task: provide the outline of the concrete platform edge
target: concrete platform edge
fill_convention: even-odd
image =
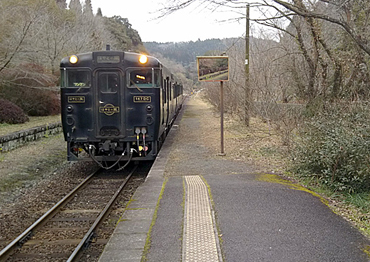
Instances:
[[[150,237],[151,230],[156,221],[156,214],[166,183],[164,175],[165,168],[167,163],[172,144],[177,132],[178,124],[181,120],[184,109],[184,105],[178,115],[170,131],[167,136],[165,141],[144,183],[137,189],[119,221],[112,235],[99,259],[99,262],[112,262],[116,261],[127,262],[138,262],[144,259],[151,246],[146,244],[150,242]]]

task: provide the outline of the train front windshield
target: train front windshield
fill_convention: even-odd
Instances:
[[[90,87],[91,85],[91,72],[87,70],[65,70],[67,71],[62,70],[61,75],[61,87],[73,87],[77,88],[84,87]]]
[[[159,69],[149,68],[144,69],[140,68],[141,69],[133,69],[129,70],[128,77],[129,79],[128,84],[129,88],[136,88],[134,87],[146,88],[159,87],[161,83],[160,75],[160,71]]]

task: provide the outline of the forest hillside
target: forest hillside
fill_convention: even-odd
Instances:
[[[65,0],[2,0],[0,7],[0,17],[1,21],[0,34],[0,99],[4,99],[14,104],[22,109],[26,115],[35,116],[58,114],[60,106],[58,91],[59,79],[59,63],[63,57],[73,54],[105,49],[106,44],[110,44],[113,50],[126,50],[140,52],[146,52],[139,34],[132,26],[128,20],[119,16],[104,17],[100,9],[94,15],[90,0],[85,1],[83,6],[79,0],[71,0],[68,7]],[[0,116],[0,123],[10,121],[4,116]]]

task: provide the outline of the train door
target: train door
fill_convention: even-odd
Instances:
[[[178,87],[177,83],[175,83],[174,88],[175,105],[175,112],[177,112],[178,104]]]
[[[122,136],[124,131],[124,124],[122,120],[121,114],[124,113],[123,106],[123,93],[121,89],[122,73],[119,71],[109,70],[111,71],[104,71],[102,70],[97,72],[96,85],[96,95],[97,93],[96,102],[97,103],[96,110],[96,127],[97,137],[103,137]]]
[[[170,107],[169,111],[170,109],[170,121],[172,121],[174,113],[174,83],[172,82],[170,82],[169,87]]]
[[[162,99],[161,103],[161,107],[162,113],[161,111],[162,119],[162,125],[164,125],[166,123],[167,119],[167,104],[166,87],[166,80],[164,77],[162,80],[162,86],[161,90],[162,94],[161,95]]]
[[[168,76],[164,81],[166,83],[164,84],[165,90],[166,103],[165,106],[165,121],[166,127],[169,123],[170,111],[170,84]]]

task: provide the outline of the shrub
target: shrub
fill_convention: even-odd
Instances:
[[[23,123],[29,121],[29,119],[25,114],[21,108],[9,101],[8,100],[0,99],[0,123],[17,124]]]
[[[55,115],[60,113],[60,101],[58,93],[47,90],[39,90],[39,92],[27,92],[24,97],[26,99],[23,101],[19,101],[18,103],[25,111],[30,116],[42,116]]]
[[[292,170],[299,175],[317,179],[323,184],[337,191],[356,192],[370,190],[370,125],[368,118],[370,112],[366,105],[357,105],[359,104],[348,107],[336,106],[331,106],[323,112],[306,121],[300,131],[299,139],[296,144],[293,152],[294,158]]]
[[[24,64],[14,68],[5,69],[2,75],[4,82],[1,88],[1,97],[10,101],[22,108],[25,113],[30,116],[43,116],[59,114],[60,112],[60,103],[58,91],[60,89],[54,88],[57,86],[56,82],[57,78],[49,73],[45,72],[44,68],[36,64]]]
[[[25,113],[30,116],[42,116],[55,115],[60,113],[60,101],[58,92],[37,88],[31,88],[16,86],[14,86],[3,91],[2,97],[12,102],[22,108]]]

